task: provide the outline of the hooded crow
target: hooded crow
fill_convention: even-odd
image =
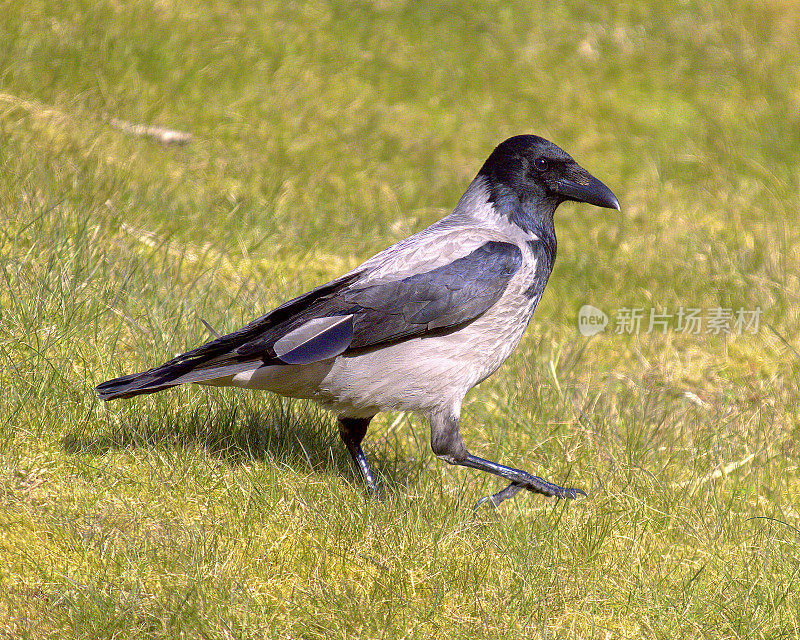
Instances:
[[[429,418],[432,451],[446,462],[495,474],[511,482],[506,488],[487,498],[495,505],[524,489],[548,496],[573,499],[584,491],[556,485],[529,473],[470,455],[460,433],[459,418],[466,392],[495,372],[517,346],[545,290],[556,256],[554,213],[561,202],[575,201],[618,210],[620,205],[611,190],[581,167],[560,147],[536,135],[519,135],[506,140],[492,152],[452,213],[428,228],[376,254],[354,270],[285,303],[233,333],[221,336],[148,371],[106,381],[96,388],[101,400],[128,398],[189,383],[266,390],[288,397],[311,399],[337,414],[341,437],[373,494],[377,488],[361,445],[371,418],[382,410],[411,411]]]

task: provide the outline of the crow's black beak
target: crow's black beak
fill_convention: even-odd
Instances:
[[[619,201],[609,188],[586,171],[577,165],[567,172],[567,176],[557,182],[557,192],[566,199],[590,204],[601,207],[620,210]]]

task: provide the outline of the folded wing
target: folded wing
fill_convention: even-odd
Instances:
[[[102,399],[129,397],[189,382],[200,382],[249,370],[261,364],[305,364],[331,358],[351,350],[374,347],[457,326],[475,319],[497,302],[522,262],[522,252],[516,245],[498,241],[489,241],[468,254],[442,266],[397,280],[385,279],[371,282],[368,273],[354,272],[315,289],[286,303],[234,333],[223,336],[144,373],[127,376],[103,383],[96,389]]]

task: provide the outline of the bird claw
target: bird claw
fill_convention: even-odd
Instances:
[[[588,495],[581,489],[563,487],[547,482],[540,478],[532,476],[533,482],[527,486],[517,482],[512,482],[504,489],[492,495],[486,496],[479,500],[472,509],[476,512],[482,505],[488,502],[496,509],[501,502],[513,497],[523,488],[535,493],[539,493],[548,497],[555,497],[565,499],[575,499],[580,495],[584,496]]]
[[[387,504],[387,498],[383,490],[377,485],[374,482],[367,484],[367,492],[370,498],[374,503],[379,505],[383,505]]]
[[[545,491],[540,488],[536,488],[526,487],[529,491],[541,494],[547,497],[556,497],[556,498],[573,500],[580,496],[587,496],[586,492],[578,488],[562,487],[556,485],[552,485],[550,490]]]
[[[583,490],[569,487],[563,487],[546,481],[541,478],[535,476],[531,476],[531,482],[524,487],[531,492],[538,493],[549,497],[553,497],[565,499],[575,499],[580,495],[586,496],[587,495]]]
[[[490,495],[482,498],[473,506],[473,511],[477,511],[482,505],[488,502],[496,509],[498,505],[494,500],[494,495]]]
[[[495,509],[498,505],[505,500],[513,497],[524,487],[516,482],[512,482],[504,489],[490,496],[486,496],[477,502],[473,508],[474,512],[475,511],[487,502],[490,502]]]

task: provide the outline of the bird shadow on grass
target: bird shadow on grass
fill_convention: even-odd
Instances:
[[[271,399],[264,403],[226,401],[218,397],[186,412],[175,409],[174,405],[156,401],[108,414],[108,419],[92,431],[72,431],[62,439],[62,450],[75,455],[103,455],[111,451],[138,449],[201,449],[211,456],[233,466],[259,462],[334,476],[342,476],[357,484],[363,484],[363,480],[340,439],[334,416],[309,403],[280,399]],[[379,478],[384,490],[393,491],[416,484],[422,466],[420,461],[409,457],[398,440],[387,437],[380,438],[375,430],[365,438],[365,448],[372,470]]]

